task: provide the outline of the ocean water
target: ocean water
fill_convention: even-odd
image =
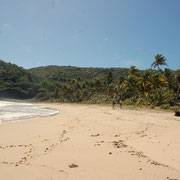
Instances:
[[[48,108],[44,106],[31,104],[31,103],[18,102],[0,101],[0,124],[6,122],[14,121],[19,120],[23,120],[38,117],[48,116],[57,114],[59,111]]]

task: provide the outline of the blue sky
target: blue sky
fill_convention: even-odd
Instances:
[[[167,60],[168,68],[174,69],[178,69],[180,62],[180,0],[0,0],[0,59],[16,64],[25,68],[50,65],[67,65],[83,67],[128,67],[134,65],[141,69],[150,68],[156,54],[163,54]]]

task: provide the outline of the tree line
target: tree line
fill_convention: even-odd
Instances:
[[[111,103],[112,99],[118,100],[119,96],[123,100],[125,104],[142,106],[141,105],[154,107],[159,106],[166,109],[173,108],[180,108],[180,69],[176,70],[176,71],[166,68],[162,71],[161,66],[167,66],[165,57],[161,54],[157,54],[150,68],[145,70],[139,70],[136,66],[132,66],[128,69],[114,68],[107,69],[103,68],[89,68],[61,67],[53,67],[51,66],[47,67],[35,68],[27,70],[11,64],[0,61],[0,93],[9,92],[7,93],[13,94],[18,97],[29,98],[33,98],[37,100],[47,100],[55,102],[98,103]]]

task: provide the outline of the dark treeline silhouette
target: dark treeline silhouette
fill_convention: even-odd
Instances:
[[[167,65],[165,57],[161,54],[157,54],[151,66],[158,69],[152,69],[140,70],[133,66],[128,69],[126,68],[82,68],[67,66],[49,66],[30,69],[26,70],[10,63],[5,63],[4,61],[0,61],[0,97],[4,92],[20,98],[33,98],[39,100],[49,100],[55,102],[72,102],[95,103],[111,103],[113,97],[117,102],[120,97],[123,101],[123,104],[134,105],[145,105],[153,107],[157,106],[168,109],[173,108],[179,109],[180,97],[180,69],[175,71],[167,68],[163,70],[159,67],[163,65]]]

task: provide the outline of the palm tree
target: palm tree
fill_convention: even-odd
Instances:
[[[132,75],[137,76],[141,73],[139,73],[139,69],[136,68],[136,66],[131,66],[129,70],[129,74]]]
[[[166,58],[161,54],[157,54],[154,58],[156,59],[154,61],[151,65],[151,67],[155,67],[154,68],[158,67],[158,70],[160,70],[160,67],[158,66],[166,65],[167,66],[166,62]]]
[[[106,77],[105,77],[108,85],[109,87],[109,84],[113,82],[113,74],[110,70],[106,75]]]

